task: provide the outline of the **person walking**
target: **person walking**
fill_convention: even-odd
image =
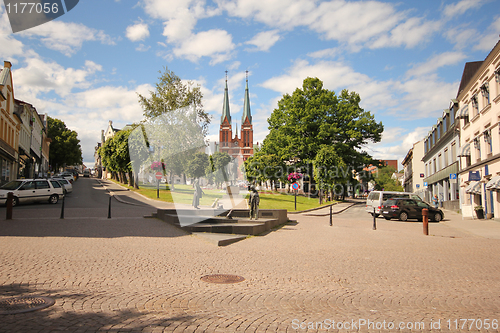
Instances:
[[[434,195],[433,201],[435,209],[436,208],[438,208],[438,202],[439,204],[438,196],[436,195]]]

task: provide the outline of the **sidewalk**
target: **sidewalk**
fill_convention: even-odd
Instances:
[[[486,238],[493,239],[500,239],[500,222],[492,220],[482,219],[481,220],[477,219],[463,219],[462,215],[457,213],[454,211],[442,209],[445,216],[444,220],[440,222],[444,225],[454,228],[460,229],[472,234]]]

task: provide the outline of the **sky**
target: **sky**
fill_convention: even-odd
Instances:
[[[64,121],[67,127],[76,131],[81,142],[84,163],[89,167],[94,167],[94,152],[102,130],[106,129],[110,119],[116,129],[143,120],[143,111],[138,102],[138,93],[145,95],[154,90],[161,72],[166,67],[183,80],[192,81],[201,87],[204,108],[212,117],[208,140],[217,142],[227,70],[231,114],[234,126],[240,128],[247,70],[254,132],[254,143],[263,141],[268,132],[267,119],[285,94],[291,94],[308,77],[318,77],[326,88],[339,94],[343,89],[357,92],[361,98],[361,107],[372,113],[385,127],[381,143],[368,143],[364,148],[373,158],[402,160],[414,143],[422,139],[456,96],[465,62],[484,60],[499,39],[500,29],[500,0],[353,1],[277,0],[82,0],[71,11],[53,21],[13,34],[4,5],[0,2],[0,65],[6,60],[12,63],[15,98],[33,104],[39,112]]]

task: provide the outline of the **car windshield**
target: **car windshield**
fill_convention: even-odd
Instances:
[[[8,190],[14,190],[20,187],[23,182],[24,181],[12,181],[0,187],[1,189]]]

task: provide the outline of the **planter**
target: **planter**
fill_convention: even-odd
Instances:
[[[478,209],[477,211],[476,209],[476,214],[478,219],[484,219],[484,210],[482,209]]]
[[[491,213],[487,213],[486,216],[487,219],[492,219],[493,218],[493,214]]]

